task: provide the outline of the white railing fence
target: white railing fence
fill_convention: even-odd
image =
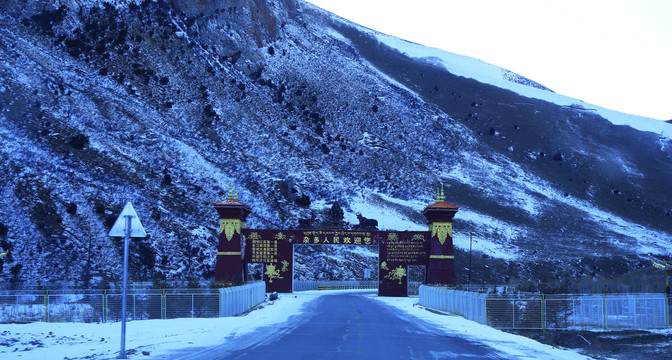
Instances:
[[[220,289],[220,316],[235,316],[251,309],[265,300],[265,282],[258,282],[241,286],[224,288]]]
[[[471,320],[500,329],[660,329],[669,328],[669,313],[668,300],[665,294],[646,293],[638,294],[526,294],[522,293],[499,295],[449,289],[420,285],[419,304],[428,308],[459,315]]]
[[[129,291],[127,295],[127,320],[133,320],[187,318],[209,318],[239,315],[265,300],[265,285],[262,281],[241,286],[216,289],[137,289]],[[62,290],[56,291],[42,290],[0,290],[0,323],[55,322],[112,322],[121,321],[121,312],[122,296],[121,291],[101,290]]]

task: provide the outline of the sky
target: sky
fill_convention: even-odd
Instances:
[[[351,21],[378,31],[420,44],[471,57],[508,69],[537,82],[559,93],[596,105],[615,110],[662,120],[672,120],[672,20],[672,1],[665,0],[415,0],[306,0]]]

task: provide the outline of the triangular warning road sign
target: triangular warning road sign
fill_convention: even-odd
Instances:
[[[126,216],[131,216],[131,228],[130,237],[137,237],[142,238],[147,237],[147,233],[145,231],[135,210],[130,202],[127,202],[108,234],[108,236],[113,237],[125,237]]]

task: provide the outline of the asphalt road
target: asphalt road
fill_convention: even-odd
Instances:
[[[177,358],[193,360],[210,359],[348,359],[447,359],[505,359],[492,348],[434,330],[432,325],[420,319],[406,315],[393,308],[362,295],[363,294],[345,294],[323,296],[310,303],[304,313],[290,318],[288,322],[274,327],[266,327],[211,348],[190,350],[182,353],[176,354]]]

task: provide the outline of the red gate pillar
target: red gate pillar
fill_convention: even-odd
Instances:
[[[423,214],[426,218],[429,224],[429,230],[431,233],[431,238],[429,254],[429,261],[427,269],[426,283],[432,285],[455,286],[455,268],[452,235],[452,224],[453,218],[457,212],[459,207],[446,202],[443,193],[442,187],[439,194],[437,190],[437,203],[428,206],[423,210]]]
[[[233,196],[230,188],[227,200],[214,203],[213,204],[218,213],[220,219],[219,238],[215,270],[215,281],[226,282],[240,282],[244,281],[244,274],[242,256],[242,250],[243,246],[242,241],[241,231],[245,226],[245,220],[252,210],[250,206],[237,200],[237,192]]]

